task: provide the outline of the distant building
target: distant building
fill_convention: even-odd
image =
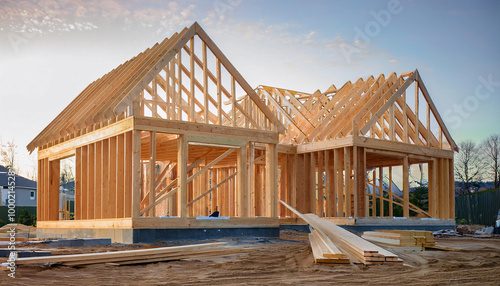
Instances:
[[[15,179],[15,205],[18,206],[37,207],[37,182],[23,177],[16,174]],[[5,167],[0,165],[0,183],[1,199],[0,206],[8,205],[8,200],[9,174],[8,176],[9,169]]]

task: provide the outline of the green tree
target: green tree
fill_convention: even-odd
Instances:
[[[18,222],[25,225],[30,226],[34,226],[36,227],[37,218],[35,214],[31,214],[25,209],[21,209],[19,213]]]

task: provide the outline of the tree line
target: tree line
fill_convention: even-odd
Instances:
[[[480,143],[476,143],[470,140],[463,141],[458,144],[460,151],[455,154],[454,163],[455,179],[459,184],[457,188],[457,193],[461,195],[478,191],[481,187],[481,183],[487,181],[493,181],[493,188],[500,188],[500,135],[496,134],[489,137]]]

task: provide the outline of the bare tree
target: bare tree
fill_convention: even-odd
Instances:
[[[74,180],[74,166],[75,162],[74,161],[74,157],[72,157],[62,160],[61,161],[61,181],[64,183]]]
[[[494,184],[494,188],[500,188],[499,176],[500,178],[500,135],[493,135],[488,138],[482,143],[481,148],[486,158],[486,161],[488,172],[492,177]]]
[[[469,140],[459,143],[460,152],[455,155],[455,178],[463,184],[463,193],[470,193],[474,190],[479,188],[479,182],[481,182],[483,173],[485,166],[484,161],[480,153],[480,149],[477,144]]]
[[[17,174],[17,170],[15,165],[16,161],[15,159],[17,154],[16,150],[17,146],[15,145],[14,140],[10,140],[12,141],[9,141],[5,144],[0,144],[0,151],[1,161],[4,166],[10,169],[15,171]]]

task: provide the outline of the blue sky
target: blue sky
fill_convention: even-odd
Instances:
[[[401,73],[418,69],[437,107],[456,142],[468,139],[478,142],[490,135],[500,133],[500,48],[500,1],[262,1],[258,0],[176,1],[88,1],[78,0],[52,1],[0,1],[0,105],[3,118],[0,122],[0,138],[4,143],[13,138],[18,146],[20,165],[32,164],[24,147],[72,100],[90,83],[136,54],[197,20],[253,87],[263,84],[310,92],[327,89],[332,83],[339,86],[348,80],[391,72]]]

